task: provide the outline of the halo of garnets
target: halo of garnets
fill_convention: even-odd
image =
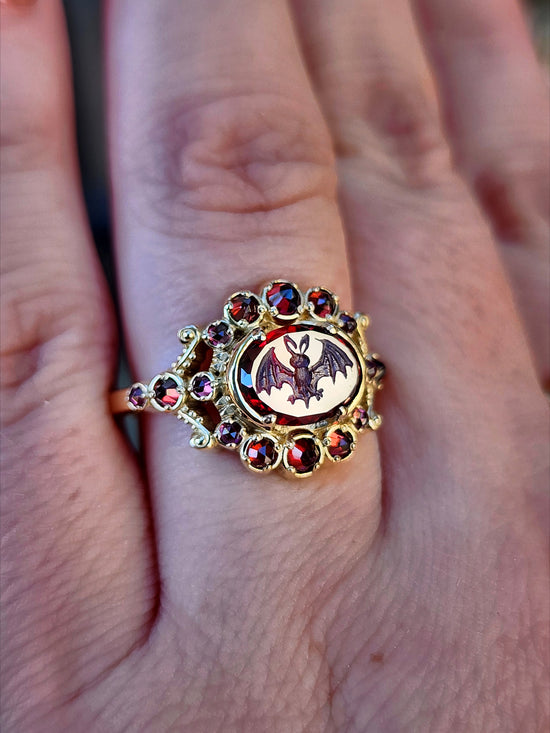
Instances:
[[[213,443],[236,451],[246,465],[256,472],[268,473],[282,464],[287,471],[298,477],[309,477],[326,459],[337,462],[348,459],[354,451],[358,433],[379,428],[382,419],[373,411],[373,398],[385,373],[385,366],[376,354],[367,353],[367,346],[362,334],[369,320],[363,316],[339,310],[338,299],[329,289],[317,286],[303,292],[294,283],[284,280],[274,280],[258,295],[245,290],[236,292],[227,299],[221,319],[209,323],[202,333],[194,325],[180,331],[180,338],[185,348],[192,338],[202,339],[204,348],[186,352],[167,372],[156,375],[148,384],[134,383],[127,393],[127,403],[130,409],[140,411],[150,405],[161,411],[177,412],[179,417],[205,432],[209,440],[194,444],[200,448]],[[364,388],[342,405],[338,414],[325,412],[318,415],[305,414],[303,422],[277,421],[276,415],[248,412],[233,393],[236,369],[242,379],[243,356],[251,346],[261,350],[277,330],[291,331],[316,330],[351,343],[358,355],[360,370],[366,381]],[[190,373],[193,364],[202,371]],[[249,377],[252,384],[252,365]]]

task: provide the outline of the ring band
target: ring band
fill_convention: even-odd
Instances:
[[[210,323],[202,330],[192,325],[181,329],[177,334],[184,349],[169,369],[156,375],[148,383],[136,382],[129,388],[111,393],[112,413],[152,411],[170,413],[192,427],[191,446],[198,448],[217,446],[238,452],[245,465],[254,472],[267,473],[281,466],[292,476],[309,477],[326,460],[338,462],[352,457],[359,433],[380,428],[381,416],[374,410],[374,395],[381,387],[385,369],[377,354],[369,352],[365,332],[370,321],[367,315],[340,310],[337,296],[326,288],[313,287],[303,293],[293,282],[274,280],[263,288],[261,296],[248,291],[235,292],[225,303],[223,318]]]

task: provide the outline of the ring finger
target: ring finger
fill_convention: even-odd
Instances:
[[[242,287],[253,289],[279,275],[304,285],[322,284],[337,291],[345,308],[351,305],[345,245],[335,197],[335,176],[331,142],[301,61],[285,1],[253,2],[181,3],[111,0],[108,24],[111,150],[121,299],[130,352],[137,374],[147,376],[166,368],[174,357],[175,332],[187,323],[203,324],[215,317],[226,295]],[[344,466],[338,468],[338,481],[354,476],[343,493],[333,481],[330,469],[324,470],[327,492],[310,492],[311,483],[299,492],[252,491],[240,466],[214,451],[196,457],[182,447],[182,425],[153,416],[147,436],[152,497],[157,519],[161,576],[173,578],[177,588],[191,587],[207,553],[226,553],[229,546],[242,555],[242,536],[252,543],[249,509],[271,519],[283,512],[308,512],[320,522],[319,506],[343,494],[330,519],[337,526],[338,512],[363,518],[365,506],[377,506],[378,491],[376,442],[371,435],[358,447],[365,465],[372,466],[372,481]],[[293,543],[311,530],[303,513]],[[266,546],[268,523],[258,528],[257,547]],[[261,482],[276,487],[276,476]],[[206,521],[210,529],[197,536]],[[303,546],[295,555],[303,559]]]

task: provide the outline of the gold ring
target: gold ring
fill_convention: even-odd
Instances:
[[[374,410],[374,395],[381,387],[385,368],[378,355],[369,351],[365,333],[369,323],[369,316],[340,310],[337,296],[325,287],[313,287],[303,292],[292,282],[274,280],[258,295],[248,291],[235,292],[225,303],[223,317],[200,329],[193,325],[181,329],[177,335],[184,349],[169,369],[156,375],[148,383],[136,382],[129,388],[111,394],[111,406],[114,413],[147,410],[172,414],[192,427],[191,446],[202,449],[217,446],[238,452],[245,465],[254,472],[267,473],[281,466],[292,476],[309,477],[326,460],[338,462],[352,457],[359,433],[380,428],[381,416]]]

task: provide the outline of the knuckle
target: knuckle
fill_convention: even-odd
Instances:
[[[140,139],[131,144],[126,157],[131,167],[140,190],[138,209],[142,209],[144,200],[150,201],[146,214],[162,220],[164,227],[178,226],[185,211],[249,215],[255,217],[316,197],[334,197],[336,183],[330,140],[324,126],[303,102],[274,94],[266,93],[196,100],[177,100],[165,105],[146,122]]]
[[[501,151],[489,154],[488,159],[473,173],[473,186],[482,206],[490,217],[496,236],[503,241],[518,241],[529,240],[535,221],[548,219],[547,203],[550,196],[550,179],[547,168],[547,154],[540,155],[546,149],[542,146],[526,150],[516,145],[513,150],[508,152],[503,156]]]
[[[439,181],[443,172],[447,172],[451,166],[449,148],[442,131],[438,117],[424,90],[418,82],[405,77],[401,78],[392,72],[378,76],[369,83],[363,103],[362,124],[357,128],[356,122],[346,121],[342,136],[344,143],[340,148],[344,157],[358,155],[367,157],[386,169],[386,175],[400,179],[408,186],[414,188],[428,187]]]
[[[83,288],[69,287],[55,289],[50,282],[59,282],[59,274],[40,271],[40,276],[15,272],[2,275],[0,318],[0,392],[1,398],[0,421],[5,428],[17,423],[41,406],[46,405],[60,394],[67,394],[77,388],[83,372],[98,375],[100,379],[107,379],[113,337],[110,320],[95,298],[89,296]]]

